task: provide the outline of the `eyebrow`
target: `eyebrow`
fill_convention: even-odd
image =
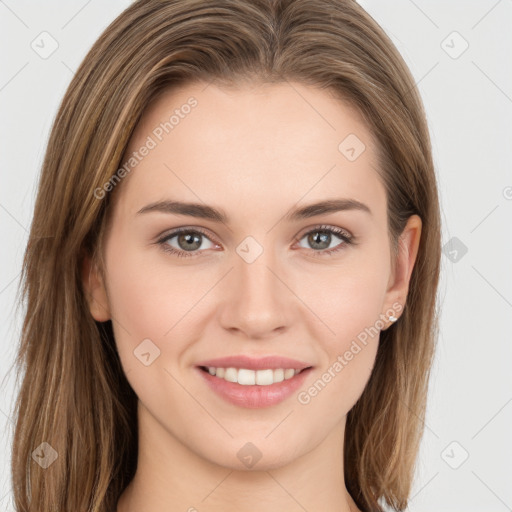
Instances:
[[[165,200],[149,204],[140,209],[137,214],[156,212],[188,216],[205,219],[226,224],[230,223],[228,217],[224,211],[207,205],[196,203],[189,203],[171,200]],[[292,222],[301,220],[323,214],[327,214],[342,211],[353,210],[365,212],[372,216],[370,208],[365,204],[354,199],[336,199],[326,200],[292,210],[284,216],[285,220]]]

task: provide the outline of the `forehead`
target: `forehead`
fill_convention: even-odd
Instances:
[[[328,197],[349,197],[383,207],[384,190],[378,176],[375,140],[357,110],[328,91],[297,83],[286,82],[278,84],[248,85],[227,88],[205,83],[194,83],[166,91],[149,105],[136,128],[122,162],[132,161],[133,166],[125,183],[122,202],[127,214],[151,201],[171,198],[212,204],[227,203],[236,208],[254,208],[279,204],[292,206],[303,199],[307,202]],[[133,152],[140,154],[134,161]],[[142,152],[143,146],[151,149]]]

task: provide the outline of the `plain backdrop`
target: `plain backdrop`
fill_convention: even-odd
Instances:
[[[431,382],[428,409],[424,419],[425,429],[410,506],[411,512],[487,512],[512,510],[512,326],[512,75],[510,56],[512,48],[512,0],[449,1],[441,0],[360,0],[363,6],[389,34],[413,73],[426,109],[431,132],[442,210],[443,232],[442,276],[439,293],[442,304],[441,331]],[[2,349],[0,403],[0,511],[13,511],[10,477],[10,450],[12,438],[12,404],[16,392],[15,373],[9,372],[18,346],[21,320],[15,309],[17,285],[33,210],[37,181],[51,126],[60,101],[78,65],[103,29],[131,3],[127,0],[87,0],[47,1],[0,0],[0,178],[0,343]]]

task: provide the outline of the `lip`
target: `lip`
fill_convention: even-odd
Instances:
[[[288,369],[292,368],[301,370],[313,366],[313,365],[298,360],[280,356],[272,356],[258,357],[258,358],[242,355],[235,355],[222,358],[212,359],[201,362],[196,366],[213,367],[217,368],[219,367],[224,368],[233,367],[239,369],[243,368],[244,369],[256,370],[265,369],[280,369],[278,368]]]
[[[197,366],[196,369],[205,381],[208,386],[222,398],[232,404],[242,407],[253,409],[272,406],[282,402],[298,390],[312,370],[312,367],[308,367],[293,377],[287,380],[267,386],[257,385],[241,385],[237,383],[230,382],[212,375]],[[204,366],[215,366],[212,363]]]

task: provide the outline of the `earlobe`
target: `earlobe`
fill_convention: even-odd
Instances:
[[[409,287],[410,280],[417,256],[421,237],[422,221],[418,215],[412,215],[409,219],[399,239],[398,248],[398,253],[395,261],[395,265],[387,292],[386,297],[386,304],[400,303],[404,308]]]
[[[102,276],[96,265],[87,254],[82,261],[82,281],[84,290],[89,306],[90,313],[96,321],[101,322],[107,321],[111,318],[109,305],[105,287]]]

